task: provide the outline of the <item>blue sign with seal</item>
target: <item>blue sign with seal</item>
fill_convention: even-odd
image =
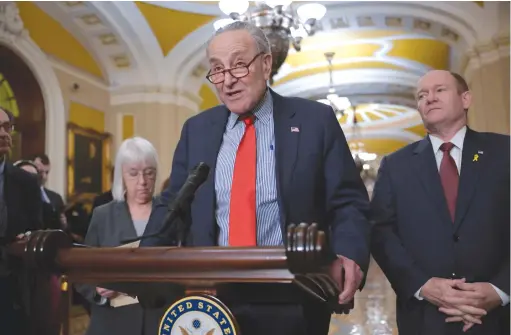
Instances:
[[[189,296],[178,301],[168,308],[161,320],[159,331],[159,335],[237,335],[235,322],[229,310],[219,301],[215,298],[206,296]]]

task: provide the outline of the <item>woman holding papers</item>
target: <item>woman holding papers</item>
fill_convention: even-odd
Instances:
[[[121,245],[121,241],[133,238],[143,234],[156,200],[154,195],[158,166],[158,157],[155,149],[149,141],[139,137],[135,137],[125,140],[121,145],[116,156],[112,191],[113,201],[94,209],[88,231],[85,240],[86,245],[97,247],[138,247],[138,243],[127,245]],[[160,318],[164,313],[164,309],[152,309],[142,308],[137,299],[122,293],[88,285],[77,285],[77,289],[91,304],[91,320],[86,335],[100,335],[121,334],[128,335],[157,334]]]

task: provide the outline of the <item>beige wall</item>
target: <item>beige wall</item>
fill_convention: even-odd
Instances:
[[[132,135],[147,138],[155,147],[159,156],[160,171],[157,182],[157,191],[165,179],[169,176],[174,151],[180,136],[182,126],[187,119],[197,113],[189,108],[170,103],[143,103],[145,102],[115,105],[110,105],[110,94],[106,86],[91,82],[78,74],[73,74],[55,67],[54,70],[57,76],[64,99],[66,115],[66,120],[97,131],[110,133],[112,137],[111,163],[115,164],[115,156],[117,149],[122,142],[127,129],[123,129],[123,116],[128,115],[133,116],[133,130]],[[72,110],[76,102],[88,108],[80,108],[79,112]],[[79,85],[78,89],[72,88],[75,83]],[[97,120],[91,126],[91,119]]]
[[[508,134],[510,133],[510,60],[508,55],[488,64],[484,64],[480,67],[474,70],[469,78],[469,86],[473,93],[473,105],[469,112],[469,126],[478,131],[486,131]]]
[[[165,179],[169,176],[174,151],[181,134],[181,129],[185,121],[197,113],[188,108],[172,104],[148,103],[135,103],[113,106],[110,109],[106,121],[106,127],[114,136],[113,150],[114,156],[116,150],[121,143],[123,138],[122,119],[124,115],[133,115],[134,119],[134,135],[143,137],[150,141],[155,147],[159,156],[159,174],[157,182],[157,191]]]
[[[70,101],[73,101],[103,112],[108,111],[109,107],[109,101],[110,97],[106,86],[102,88],[97,85],[93,84],[86,80],[55,67],[54,70],[60,85],[67,113],[69,110]],[[75,83],[79,85],[79,89],[74,89],[73,86]]]

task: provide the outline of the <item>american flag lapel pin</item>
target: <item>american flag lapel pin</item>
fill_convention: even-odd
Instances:
[[[296,133],[300,132],[299,128],[297,127],[291,127],[291,132],[298,132]]]

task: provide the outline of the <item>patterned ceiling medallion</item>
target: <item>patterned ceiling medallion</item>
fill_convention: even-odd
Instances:
[[[111,57],[114,63],[117,68],[126,68],[130,67],[131,63],[129,59],[126,55],[117,55]]]
[[[111,33],[106,33],[108,34],[103,34],[99,36],[98,37],[103,45],[115,45],[119,44],[117,39],[115,35]]]
[[[101,23],[101,19],[95,14],[88,14],[80,17],[80,18],[85,24],[90,25],[96,25]]]

